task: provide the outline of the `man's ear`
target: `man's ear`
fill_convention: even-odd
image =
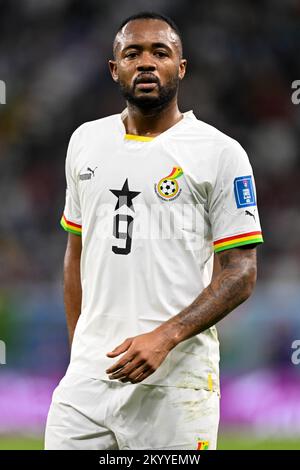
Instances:
[[[187,60],[186,59],[182,59],[180,60],[179,69],[179,78],[181,81],[184,77],[186,72],[187,63]]]
[[[116,61],[112,60],[108,60],[110,61],[108,62],[111,75],[113,79],[117,84],[118,81],[118,74]]]

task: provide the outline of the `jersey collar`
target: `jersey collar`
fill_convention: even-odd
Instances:
[[[127,140],[143,142],[150,142],[159,139],[163,136],[172,132],[188,120],[192,119],[196,119],[195,114],[194,116],[193,109],[183,113],[183,118],[178,122],[165,131],[160,134],[156,137],[152,137],[139,135],[127,134],[125,128],[124,121],[128,114],[127,107],[118,116],[119,125],[123,136],[124,140]]]

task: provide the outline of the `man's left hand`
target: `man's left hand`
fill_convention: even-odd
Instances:
[[[153,373],[159,367],[175,344],[165,333],[160,330],[155,330],[148,333],[140,335],[127,339],[113,350],[106,355],[112,358],[126,352],[118,362],[106,370],[110,380],[118,379],[122,382],[140,383]]]

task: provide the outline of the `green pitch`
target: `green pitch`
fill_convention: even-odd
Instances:
[[[242,435],[227,433],[223,433],[223,435],[219,437],[218,444],[218,449],[221,450],[300,450],[300,437],[290,438],[291,439],[285,438],[282,439],[278,438],[259,438],[255,436],[251,435],[243,434]]]
[[[43,439],[39,438],[31,438],[14,436],[4,437],[0,436],[0,450],[39,450],[43,449]]]
[[[224,433],[219,439],[218,449],[221,450],[300,450],[300,438],[290,439],[259,439],[256,437],[249,435],[240,436],[237,434]],[[13,437],[0,437],[0,450],[43,450],[43,439],[35,438],[17,437],[11,436]]]

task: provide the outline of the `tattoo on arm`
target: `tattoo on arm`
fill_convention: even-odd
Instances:
[[[221,268],[208,287],[203,290],[193,303],[177,315],[163,324],[162,326],[167,334],[174,341],[174,345],[203,331],[215,324],[250,296],[256,281],[256,250],[251,247],[242,247],[223,251],[217,254],[219,262]]]

